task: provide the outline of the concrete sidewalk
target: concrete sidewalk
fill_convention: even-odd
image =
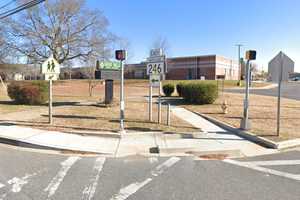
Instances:
[[[214,148],[217,149],[235,149],[240,150],[243,155],[249,156],[253,156],[272,153],[277,151],[273,149],[268,149],[247,140],[234,134],[227,131],[208,121],[202,117],[194,113],[183,108],[177,107],[172,107],[172,113],[179,118],[186,121],[196,127],[201,129],[204,133],[205,137],[209,138],[215,142],[214,145],[210,145],[207,143],[205,144],[209,145],[208,149]]]
[[[104,133],[97,136],[92,136],[41,130],[18,126],[7,124],[0,124],[0,138],[15,141],[21,143],[35,145],[40,147],[53,148],[61,150],[68,150],[103,154],[107,156],[118,157],[133,155],[150,155],[150,149],[159,149],[159,156],[180,155],[188,155],[192,154],[196,155],[215,154],[227,154],[232,157],[249,156],[259,155],[273,153],[275,150],[266,149],[228,132],[211,123],[199,116],[185,109],[173,107],[171,113],[182,119],[203,130],[203,132],[174,134],[159,132],[129,132],[121,136],[116,137],[116,133]],[[103,134],[107,134],[104,138]]]

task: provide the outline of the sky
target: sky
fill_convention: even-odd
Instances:
[[[234,44],[243,44],[242,51],[242,56],[244,56],[246,50],[252,49],[257,51],[257,62],[261,68],[267,69],[268,62],[281,51],[282,51],[295,61],[295,71],[300,72],[300,0],[186,0],[87,0],[88,6],[94,8],[101,10],[108,19],[110,23],[109,30],[114,33],[128,40],[130,44],[129,58],[128,62],[132,63],[141,61],[148,57],[150,49],[155,39],[159,37],[163,37],[167,39],[170,47],[169,53],[169,57],[216,54],[235,59],[238,57],[237,48]]]

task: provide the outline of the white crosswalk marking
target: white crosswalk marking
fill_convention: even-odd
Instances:
[[[149,161],[151,164],[158,162],[158,158],[156,157],[151,157],[150,156]]]
[[[276,170],[271,169],[259,166],[254,163],[256,163],[255,160],[252,164],[252,162],[243,162],[229,159],[225,159],[224,162],[239,166],[244,167],[258,171],[269,174],[273,174],[274,175],[283,177],[295,180],[300,181],[300,175],[283,172]],[[260,164],[265,162],[259,162]]]
[[[65,176],[68,172],[69,170],[72,166],[74,164],[81,158],[78,157],[69,157],[69,158],[62,162],[61,165],[62,166],[58,173],[56,175],[51,181],[48,186],[43,190],[46,192],[48,192],[48,199],[52,196],[53,196],[63,180]]]
[[[82,200],[91,200],[93,198],[96,191],[97,186],[101,171],[102,171],[104,163],[105,163],[105,158],[100,157],[96,159],[93,171],[93,176],[90,180],[90,184],[84,188],[83,193]]]
[[[136,182],[129,185],[120,189],[119,193],[113,196],[110,200],[125,200],[130,196],[135,193],[140,189],[152,181],[154,177],[155,177],[163,173],[164,171],[172,166],[180,160],[180,158],[176,157],[172,157],[163,163],[158,166],[152,171],[151,172],[152,177],[148,178],[141,182]]]
[[[29,178],[30,178],[37,175],[39,173],[34,173],[32,174],[27,174],[23,177],[21,178],[15,177],[9,180],[8,183],[10,185],[12,185],[12,187],[11,191],[15,193],[17,193],[21,191],[23,186],[27,184],[29,180]]]
[[[270,161],[256,161],[246,162],[254,165],[268,166],[281,165],[300,165],[300,160],[272,160]],[[245,161],[244,163],[246,163]]]
[[[11,185],[11,190],[9,192],[17,193],[21,192],[21,191],[23,187],[24,186],[29,183],[30,178],[34,177],[35,176],[41,172],[42,171],[31,174],[27,174],[24,176],[20,178],[19,177],[15,177],[7,181],[8,185]],[[0,200],[2,200],[6,197],[8,193],[5,193],[0,196]],[[5,187],[5,185],[0,183],[0,188]]]

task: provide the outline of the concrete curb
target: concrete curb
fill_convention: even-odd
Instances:
[[[106,132],[108,133],[103,132],[87,131],[61,131],[62,133],[71,134],[79,135],[84,136],[103,137],[101,138],[121,138],[121,135],[118,133],[113,134],[115,133]],[[40,130],[42,130],[41,128]]]
[[[279,142],[275,142],[270,140],[263,137],[258,136],[250,132],[241,130],[242,129],[238,129],[230,125],[220,121],[207,115],[192,111],[193,112],[198,115],[222,128],[231,132],[241,137],[260,145],[269,148],[276,149],[280,150],[288,148],[291,148],[295,147],[300,146],[300,139],[286,140],[288,141]]]
[[[162,154],[181,154],[197,156],[203,156],[215,154],[220,154],[227,155],[227,157],[234,158],[239,157],[245,157],[239,149],[221,150],[203,150],[196,148],[159,148],[159,153]]]
[[[87,151],[79,150],[74,148],[74,149],[58,147],[52,147],[50,146],[37,144],[25,142],[25,141],[14,139],[6,137],[0,136],[0,143],[16,146],[26,148],[38,149],[43,150],[61,151],[66,151],[75,152],[81,154],[92,154],[105,155],[110,156],[111,154],[96,152],[91,151]]]

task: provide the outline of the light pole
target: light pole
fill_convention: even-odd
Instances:
[[[240,128],[244,130],[249,130],[251,126],[249,120],[249,95],[250,77],[250,64],[251,60],[255,60],[256,58],[256,51],[252,50],[250,50],[246,52],[246,58],[247,62],[246,67],[246,87],[245,92],[244,107],[244,111],[243,118],[240,125]]]
[[[236,44],[235,46],[239,47],[238,48],[238,60],[239,74],[239,79],[238,77],[239,81],[239,84],[241,84],[242,71],[241,68],[241,55],[240,57],[241,47],[244,45],[240,44]]]
[[[117,60],[121,61],[120,62],[121,71],[120,76],[121,83],[120,84],[120,132],[121,134],[125,132],[124,123],[125,104],[124,97],[124,69],[123,62],[126,58],[126,51],[124,50],[116,50],[115,55]]]

